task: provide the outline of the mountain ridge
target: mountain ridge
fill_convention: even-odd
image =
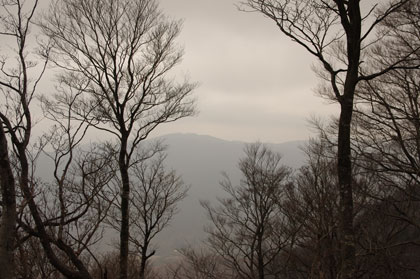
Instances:
[[[176,171],[190,187],[188,195],[179,205],[179,212],[174,218],[169,227],[159,235],[155,243],[159,243],[157,255],[168,258],[172,251],[204,239],[205,235],[203,228],[207,221],[205,212],[200,205],[199,200],[208,200],[212,203],[217,203],[217,198],[225,195],[219,183],[223,178],[222,173],[226,173],[234,184],[238,184],[241,176],[238,166],[239,160],[244,157],[244,147],[250,142],[224,140],[212,136],[187,133],[174,133],[153,138],[149,141],[162,140],[167,147],[166,166]],[[274,151],[281,153],[283,164],[297,170],[305,162],[305,156],[301,148],[307,141],[297,140],[278,144],[268,143],[263,143]]]
[[[190,137],[201,138],[205,138],[213,140],[227,142],[232,143],[249,144],[255,142],[260,142],[264,144],[273,145],[280,145],[292,143],[304,143],[308,141],[306,140],[290,140],[282,142],[277,143],[273,142],[268,142],[260,140],[252,141],[235,140],[227,139],[220,138],[212,135],[206,134],[202,134],[187,132],[182,132],[178,133],[170,133],[156,136],[152,136],[148,141],[163,138],[168,138],[183,137],[187,138]]]
[[[161,141],[167,146],[165,166],[169,169],[175,170],[177,174],[181,176],[186,185],[190,186],[187,197],[179,203],[179,212],[174,217],[169,226],[162,231],[153,242],[156,250],[156,258],[164,260],[172,255],[174,250],[179,249],[187,245],[196,243],[204,239],[206,235],[203,228],[208,221],[205,212],[200,205],[200,200],[207,200],[214,204],[217,202],[217,197],[221,197],[225,194],[219,184],[223,177],[222,173],[226,173],[234,184],[238,184],[241,176],[238,166],[239,160],[244,157],[244,148],[248,142],[236,140],[224,140],[213,136],[188,133],[173,133],[147,139],[145,142],[146,146],[155,141]],[[286,142],[278,144],[265,143],[270,149],[281,154],[283,163],[293,169],[297,169],[303,164],[305,157],[300,148],[306,141],[299,140]],[[37,165],[37,175],[46,179],[51,177],[52,162],[46,156]],[[104,249],[113,243],[118,242],[118,236],[114,233],[107,234]]]

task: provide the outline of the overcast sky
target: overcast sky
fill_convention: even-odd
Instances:
[[[196,89],[195,94],[198,100],[199,116],[172,123],[158,129],[154,135],[176,132],[205,134],[231,140],[278,142],[301,139],[307,139],[312,132],[307,121],[313,115],[326,117],[337,111],[337,104],[329,104],[313,93],[319,81],[311,68],[316,61],[297,45],[282,35],[273,22],[257,13],[240,12],[235,5],[239,0],[160,0],[161,7],[169,17],[184,20],[183,30],[178,41],[184,46],[185,54],[180,70],[189,76],[191,80],[199,82],[200,86]]]
[[[183,61],[177,68],[178,76],[182,79],[185,74],[193,81],[200,84],[195,91],[199,114],[195,117],[184,119],[158,127],[151,135],[152,137],[172,133],[193,133],[213,136],[227,140],[256,141],[279,143],[292,140],[305,140],[313,133],[307,120],[313,116],[325,117],[338,112],[337,104],[330,104],[313,93],[319,81],[312,69],[316,61],[300,47],[281,34],[273,22],[257,13],[240,12],[235,5],[241,0],[157,0],[165,14],[174,19],[184,19],[183,29],[177,42],[184,47],[185,53]],[[49,1],[42,1],[40,9],[45,10]]]

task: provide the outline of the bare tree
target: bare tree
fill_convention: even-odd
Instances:
[[[45,133],[38,147],[52,160],[52,181],[41,180],[36,178],[36,156],[29,157],[31,166],[28,189],[22,187],[23,199],[19,207],[19,227],[22,231],[19,240],[18,247],[26,247],[24,241],[31,241],[31,237],[37,237],[44,251],[46,257],[50,262],[52,266],[67,278],[91,278],[86,257],[96,258],[89,248],[101,239],[101,227],[113,198],[106,192],[111,180],[115,175],[115,161],[111,160],[115,154],[109,152],[102,146],[96,145],[85,151],[78,147],[86,132],[88,125],[84,122],[78,122],[76,126],[72,121],[72,109],[79,104],[75,100],[79,92],[69,92],[66,99],[61,98],[61,94],[57,93],[54,98],[41,98],[43,105],[45,116],[55,124],[49,133]],[[25,190],[30,192],[29,198]],[[49,149],[48,153],[45,149]]]
[[[15,259],[17,264],[16,269],[17,278],[24,279],[53,279],[60,278],[60,272],[51,265],[49,260],[45,253],[43,253],[43,249],[38,238],[34,237],[27,237],[27,235],[23,235],[22,237],[18,237],[23,233],[18,233],[17,248]]]
[[[39,65],[33,55],[35,50],[29,51],[27,45],[34,15],[39,1],[30,3],[23,1],[2,1],[1,20],[2,26],[1,35],[16,41],[16,47],[4,53],[10,54],[9,59],[6,55],[1,61],[1,103],[0,120],[2,127],[2,140],[7,140],[4,135],[8,135],[12,146],[8,150],[3,148],[2,151],[8,151],[13,150],[13,156],[16,160],[13,166],[13,171],[18,179],[18,189],[22,196],[19,206],[19,217],[25,216],[25,219],[19,219],[19,226],[24,227],[27,232],[38,237],[43,248],[52,265],[70,278],[87,278],[87,272],[83,265],[74,252],[68,249],[68,245],[52,237],[48,230],[55,226],[57,220],[50,219],[40,207],[38,194],[42,192],[36,186],[37,182],[33,178],[33,158],[30,149],[30,141],[34,123],[30,107],[35,95],[38,84],[45,70],[48,60],[48,45],[44,50],[45,61]],[[16,206],[15,185],[8,184],[8,190],[3,192],[2,197],[9,207],[4,213],[3,217],[8,219],[11,223],[2,225],[3,234],[10,230],[2,240],[13,241],[7,244],[9,256],[13,255],[9,252],[16,247],[22,247],[20,242],[15,246],[16,230],[16,210]],[[79,271],[74,272],[58,257],[56,248],[65,253],[73,252],[73,263]],[[13,265],[9,258],[9,268],[3,268],[0,272],[4,272],[1,278],[11,278],[15,272]],[[49,206],[48,201],[41,206]],[[27,212],[21,208],[28,208]],[[28,239],[25,235],[22,240]],[[10,164],[10,160],[5,163]]]
[[[310,142],[304,150],[308,158],[307,163],[299,169],[294,179],[293,186],[288,188],[285,206],[285,211],[290,220],[294,220],[300,225],[295,238],[293,247],[288,250],[290,257],[287,273],[282,274],[288,278],[335,278],[339,275],[341,258],[340,251],[338,215],[339,211],[339,197],[337,172],[335,167],[335,143],[331,142],[324,136]],[[353,157],[354,212],[356,261],[355,270],[355,278],[416,278],[418,271],[417,265],[418,255],[417,241],[420,235],[413,227],[397,216],[398,207],[408,212],[417,211],[418,203],[405,199],[401,199],[401,195],[384,185],[377,173],[361,167],[357,157]]]
[[[14,46],[9,49],[3,50],[6,55],[0,58],[0,126],[0,159],[2,210],[0,229],[0,266],[9,268],[0,268],[0,278],[15,278],[15,269],[13,261],[13,252],[15,248],[16,226],[16,186],[10,162],[10,150],[14,151],[19,161],[20,167],[19,176],[16,180],[24,192],[26,198],[31,199],[28,180],[29,168],[26,152],[29,144],[33,123],[29,107],[36,89],[45,69],[46,63],[37,66],[28,52],[27,44],[34,14],[38,4],[37,0],[28,3],[17,0],[8,1],[2,0],[0,4],[0,36],[4,42],[13,42]],[[11,147],[7,146],[10,139]],[[36,74],[30,70],[37,70]]]
[[[148,161],[142,161],[133,168],[133,191],[132,200],[133,210],[130,217],[132,222],[133,232],[131,235],[130,240],[139,251],[141,259],[139,279],[145,278],[145,271],[148,259],[155,254],[155,250],[150,252],[151,243],[155,236],[167,226],[177,211],[177,205],[181,200],[185,198],[188,188],[184,184],[181,178],[173,171],[166,171],[164,165],[165,154],[158,153],[156,158],[150,162]]]
[[[92,267],[91,272],[93,278],[108,279],[115,279],[119,278],[119,264],[118,266],[119,258],[119,251],[110,251],[99,257],[100,266],[95,265]],[[137,255],[131,254],[130,253],[128,262],[129,268],[128,279],[139,279],[139,260]],[[149,278],[154,278],[153,276]]]
[[[234,271],[230,270],[224,265],[222,257],[213,251],[212,251],[206,247],[196,248],[188,247],[176,251],[179,255],[177,261],[168,266],[165,278],[176,279],[233,279],[238,278]]]
[[[337,0],[310,0],[306,1],[286,0],[247,0],[242,2],[247,8],[261,13],[275,22],[280,31],[305,49],[320,62],[322,70],[319,74],[330,84],[322,89],[339,103],[341,111],[338,123],[338,139],[337,164],[340,195],[340,246],[343,259],[340,274],[340,278],[354,278],[355,260],[355,250],[353,220],[353,196],[351,154],[350,139],[354,100],[356,88],[361,81],[371,80],[393,69],[407,66],[401,63],[410,57],[415,50],[399,53],[391,58],[387,63],[371,72],[363,68],[364,64],[370,65],[372,53],[385,51],[384,44],[389,38],[389,32],[383,30],[385,20],[411,1],[405,0],[391,1],[379,7],[378,3],[373,3],[363,14],[360,1],[356,0],[345,1]],[[411,67],[417,67],[418,63],[408,66]]]
[[[339,253],[338,232],[338,205],[339,199],[336,187],[337,183],[337,174],[334,162],[333,149],[326,141],[320,140],[312,140],[304,150],[307,156],[307,161],[305,165],[301,167],[294,178],[293,186],[288,188],[286,192],[287,198],[285,210],[290,219],[298,223],[300,228],[297,232],[293,248],[289,250],[291,260],[288,268],[291,278],[336,278],[339,273],[339,265],[341,258]]]
[[[14,174],[13,173],[10,165],[8,153],[9,152],[8,148],[6,135],[4,131],[2,122],[0,119],[0,172],[1,194],[1,204],[2,208],[1,212],[0,237],[0,265],[11,267],[4,270],[0,271],[0,278],[14,278],[14,272],[15,268],[13,258],[14,260],[16,217],[16,195]]]
[[[135,157],[135,162],[129,171],[132,184],[132,188],[130,197],[131,205],[130,221],[131,225],[131,231],[129,240],[133,248],[133,255],[139,256],[138,278],[146,278],[146,269],[149,265],[149,259],[157,252],[153,247],[153,240],[164,228],[168,226],[173,217],[177,212],[177,206],[180,201],[186,197],[188,188],[174,171],[167,171],[164,164],[166,156],[162,144],[158,142],[151,147],[142,151],[138,151]],[[109,224],[114,227],[117,231],[121,229],[117,226],[119,217],[118,215],[121,205],[116,203],[116,212],[111,216]]]
[[[235,271],[240,278],[258,278],[262,279],[269,275],[274,276],[278,270],[268,270],[268,266],[292,241],[293,235],[284,229],[285,216],[282,212],[282,202],[284,190],[290,170],[280,164],[280,155],[273,152],[260,144],[252,144],[245,149],[246,157],[240,161],[239,168],[243,175],[240,185],[235,187],[227,177],[221,184],[228,195],[227,198],[219,199],[220,207],[213,207],[207,202],[201,202],[206,210],[212,224],[207,230],[209,234],[208,243],[213,250],[223,258],[226,266]],[[277,265],[277,269],[282,268]]]
[[[114,136],[118,139],[119,152],[118,159],[122,189],[121,193],[120,256],[120,279],[127,278],[127,262],[129,249],[130,187],[129,170],[133,153],[140,142],[146,138],[152,130],[162,123],[174,121],[183,117],[189,116],[194,113],[193,101],[189,96],[195,86],[186,81],[179,84],[174,83],[168,76],[170,70],[181,61],[182,52],[175,44],[175,40],[181,29],[180,22],[167,20],[159,11],[156,1],[136,0],[113,1],[97,0],[63,0],[55,2],[41,24],[45,34],[51,39],[54,64],[63,70],[61,78],[65,80],[78,80],[78,86],[83,83],[84,93],[81,97],[83,105],[76,110],[80,119],[90,119],[91,125]]]
[[[383,213],[382,223],[388,222],[388,227],[394,230],[384,229],[389,235],[387,241],[380,237],[374,238],[382,253],[401,259],[406,258],[403,265],[396,265],[399,261],[391,260],[397,272],[393,273],[394,277],[409,278],[410,271],[414,278],[418,276],[418,270],[413,262],[417,262],[418,254],[416,247],[419,242],[419,235],[420,231],[418,209],[420,199],[419,190],[420,179],[419,175],[420,149],[419,94],[420,90],[419,69],[412,67],[420,57],[418,52],[420,31],[419,20],[420,4],[416,1],[410,1],[405,7],[386,21],[387,28],[393,35],[392,45],[387,45],[387,51],[376,53],[376,63],[371,67],[379,67],[389,63],[391,57],[396,53],[413,51],[412,59],[404,62],[407,68],[394,70],[374,80],[361,83],[357,92],[359,101],[356,105],[353,141],[354,153],[358,155],[357,165],[365,171],[375,173],[375,178],[378,183],[378,191],[374,197],[377,201],[377,205],[372,209]]]
[[[419,94],[420,90],[419,69],[397,69],[372,81],[362,83],[357,92],[359,100],[355,112],[356,119],[353,148],[359,157],[359,162],[362,167],[378,173],[378,178],[382,178],[384,185],[394,187],[388,191],[399,190],[414,201],[420,199],[416,195],[416,189],[420,181],[419,173],[420,169],[420,113]],[[389,29],[394,30],[394,43],[389,51],[402,53],[407,50],[416,49],[420,44],[418,37],[420,33],[419,18],[420,6],[418,2],[412,2],[398,14],[388,21]],[[387,63],[389,59],[389,54],[380,52],[377,56],[377,64],[381,65]],[[418,50],[413,55],[413,60],[420,60],[420,54]],[[414,61],[406,61],[404,64],[411,65]],[[405,32],[396,32],[401,29]]]
[[[323,130],[319,138],[311,140],[303,149],[307,157],[306,164],[300,168],[294,177],[292,186],[287,189],[287,200],[285,208],[285,213],[290,220],[294,220],[299,228],[295,237],[294,246],[289,251],[291,260],[288,268],[291,278],[338,278],[340,271],[340,265],[342,258],[340,254],[339,229],[339,200],[338,179],[335,154],[337,146],[326,137]],[[367,203],[366,198],[367,193],[366,188],[371,185],[364,176],[356,175],[357,171],[353,170],[354,200],[354,215],[358,216]],[[362,236],[358,232],[356,240],[360,240]],[[356,275],[358,270],[356,267]]]

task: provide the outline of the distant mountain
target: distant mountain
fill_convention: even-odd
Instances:
[[[204,211],[199,204],[199,200],[206,200],[215,201],[217,196],[221,196],[224,194],[219,184],[223,178],[221,173],[226,172],[234,183],[240,180],[240,172],[237,167],[239,159],[244,157],[244,152],[245,142],[235,141],[228,141],[209,136],[190,134],[171,134],[159,138],[168,146],[167,153],[168,155],[166,163],[167,167],[176,170],[178,174],[182,175],[184,182],[191,187],[189,191],[188,196],[179,206],[180,212],[176,215],[169,228],[162,232],[156,242],[159,243],[157,255],[167,256],[170,251],[181,248],[187,244],[202,240],[205,236],[203,227],[207,222],[206,216]],[[305,145],[305,141],[293,141],[279,144],[267,144],[272,150],[280,153],[284,164],[296,169],[304,163],[305,157],[299,146]]]
[[[240,172],[237,167],[239,159],[244,157],[245,142],[235,141],[228,141],[209,136],[190,134],[172,134],[148,140],[149,143],[160,139],[167,147],[167,156],[166,165],[168,169],[174,169],[190,187],[187,197],[179,205],[179,212],[175,217],[168,228],[161,232],[155,241],[157,250],[156,257],[163,258],[170,257],[172,251],[204,239],[205,235],[203,228],[207,221],[206,214],[199,204],[200,200],[208,200],[216,203],[216,197],[224,194],[219,184],[223,178],[222,173],[227,173],[233,182],[238,182],[240,178]],[[298,168],[304,163],[305,157],[299,146],[305,145],[305,141],[294,141],[278,144],[267,144],[272,150],[283,154],[283,163],[293,168]],[[46,179],[51,179],[53,166],[50,159],[42,155],[37,165],[37,175]],[[108,232],[106,237],[111,243],[111,239],[118,240],[118,236]]]

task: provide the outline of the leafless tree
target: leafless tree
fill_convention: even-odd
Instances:
[[[93,278],[108,279],[115,279],[119,278],[119,264],[118,266],[119,259],[119,255],[118,251],[110,251],[99,257],[99,260],[101,268],[96,265],[92,267],[91,272]],[[130,254],[128,263],[129,267],[129,271],[128,276],[129,279],[139,279],[139,267],[140,269],[139,260],[139,256],[132,254]],[[146,273],[146,278],[155,279],[161,278],[155,274],[153,270],[149,269]]]
[[[390,243],[381,238],[376,240],[382,252],[390,254],[399,250],[400,254],[397,258],[410,257],[406,261],[405,265],[395,269],[401,277],[410,278],[405,270],[409,269],[417,276],[418,271],[413,263],[418,261],[418,253],[414,247],[419,244],[419,223],[418,208],[420,199],[419,190],[419,164],[420,148],[419,95],[420,89],[419,70],[415,68],[409,68],[420,58],[418,48],[420,44],[418,39],[420,34],[419,18],[420,6],[418,1],[412,1],[386,21],[387,30],[391,30],[393,39],[386,52],[375,53],[376,63],[371,67],[377,67],[389,63],[390,58],[396,53],[413,51],[412,59],[404,62],[407,68],[394,70],[374,80],[361,83],[357,92],[359,100],[355,112],[355,132],[353,136],[353,148],[359,159],[356,163],[365,171],[375,173],[379,190],[374,197],[381,206],[377,206],[384,216],[384,222],[392,223],[393,231],[386,230],[390,235],[394,234]]]
[[[287,191],[287,198],[285,204],[285,211],[289,218],[301,225],[295,237],[294,246],[288,250],[290,257],[287,271],[282,275],[286,278],[335,278],[339,276],[341,260],[338,223],[339,203],[338,181],[334,155],[336,146],[334,142],[330,142],[328,138],[321,137],[310,142],[304,150],[308,158],[307,163],[298,171],[293,184]],[[420,235],[409,225],[399,218],[393,202],[397,198],[396,193],[383,185],[376,172],[372,172],[360,167],[357,157],[352,157],[355,162],[353,166],[354,203],[355,207],[354,213],[356,261],[355,274],[356,278],[415,278],[417,273],[418,251],[416,244]],[[400,200],[398,206],[408,211],[417,210],[415,203],[405,200]]]
[[[287,189],[287,199],[285,210],[287,217],[298,224],[299,228],[295,237],[294,246],[289,251],[291,260],[288,268],[291,278],[338,278],[340,271],[340,264],[342,260],[340,252],[339,233],[339,192],[337,187],[338,179],[335,154],[337,145],[324,136],[326,132],[321,132],[320,138],[312,139],[303,149],[307,157],[307,163],[300,168],[294,177],[292,186]],[[354,212],[355,216],[359,215],[366,203],[366,188],[369,183],[363,178],[356,175],[357,171],[353,171],[354,176],[353,180],[355,208]]]
[[[223,258],[226,266],[235,271],[240,278],[258,278],[262,279],[269,275],[274,276],[279,270],[268,270],[269,264],[289,245],[293,238],[293,234],[284,229],[285,216],[282,212],[282,202],[284,190],[290,170],[286,167],[280,164],[281,156],[273,152],[261,144],[252,144],[245,149],[246,157],[240,161],[239,168],[243,175],[240,185],[235,187],[227,177],[221,184],[229,197],[219,199],[220,207],[213,207],[207,202],[202,202],[202,206],[206,209],[212,225],[207,230],[209,234],[208,243],[213,250]],[[282,268],[277,265],[277,269]]]
[[[274,21],[282,33],[300,45],[318,60],[321,66],[320,75],[327,83],[322,93],[329,95],[339,103],[341,110],[338,123],[338,136],[337,165],[340,195],[340,245],[343,258],[340,278],[354,278],[355,266],[355,251],[353,221],[353,196],[351,154],[351,127],[355,94],[356,88],[361,81],[369,81],[396,68],[407,67],[402,62],[410,58],[415,49],[407,52],[399,53],[382,66],[371,71],[365,69],[364,65],[370,65],[372,52],[386,52],[385,43],[389,38],[390,33],[384,28],[386,19],[404,7],[410,0],[398,0],[380,4],[377,0],[372,5],[366,4],[366,11],[362,12],[361,1],[357,0],[344,1],[338,0],[310,0],[306,1],[288,0],[247,0],[242,2],[244,9],[249,9],[260,12],[265,16]],[[408,67],[417,67],[419,63],[414,63]]]
[[[0,114],[3,158],[6,158],[4,153],[13,150],[13,156],[16,160],[12,170],[10,166],[11,160],[5,161],[16,176],[18,181],[18,189],[22,196],[22,200],[19,200],[19,228],[24,228],[30,235],[38,237],[47,257],[55,268],[60,269],[68,278],[88,278],[87,272],[76,253],[69,249],[68,243],[63,242],[64,238],[69,237],[63,229],[63,223],[59,226],[60,219],[70,218],[69,215],[60,217],[48,215],[52,211],[43,211],[51,206],[43,188],[37,186],[38,182],[34,178],[34,158],[30,152],[30,141],[34,123],[30,107],[35,95],[38,84],[45,70],[48,60],[49,47],[45,47],[43,55],[46,59],[41,65],[37,64],[38,58],[33,57],[35,50],[30,50],[27,45],[35,11],[39,1],[30,3],[23,1],[2,1],[1,19],[2,27],[1,34],[7,42],[9,37],[16,42],[16,47],[7,51],[1,61],[1,109]],[[13,256],[10,252],[16,247],[22,247],[20,241],[29,239],[25,235],[15,246],[16,230],[16,192],[15,185],[9,184],[1,196],[8,206],[2,217],[10,222],[1,227],[2,231],[6,236],[1,239],[8,242],[7,247],[8,257]],[[70,272],[70,268],[57,256],[60,252],[69,255],[73,253],[72,264],[77,267],[78,272]],[[9,268],[1,268],[2,278],[13,278],[15,271],[12,261],[3,257],[8,263]],[[53,238],[54,232],[58,226],[62,238]],[[5,134],[9,137],[11,146],[8,150],[6,147],[7,140]],[[62,182],[70,176],[65,175],[60,178]],[[74,147],[74,143],[69,143],[70,147]],[[69,214],[77,214],[71,210]],[[63,152],[63,147],[57,152]],[[8,171],[9,179],[12,173]],[[42,205],[37,202],[45,201]],[[60,168],[57,161],[56,168]],[[52,193],[56,193],[54,188]],[[77,223],[73,220],[73,224]]]
[[[419,69],[397,69],[372,81],[362,83],[358,90],[359,101],[355,113],[356,118],[353,148],[360,158],[359,162],[363,168],[377,172],[378,179],[382,179],[383,187],[388,187],[388,191],[399,191],[400,199],[402,194],[413,201],[420,200],[416,189],[420,182],[420,119],[419,95],[420,89]],[[389,29],[394,30],[394,43],[390,51],[402,53],[408,49],[416,49],[420,44],[418,38],[420,34],[419,17],[420,7],[419,3],[413,1],[388,23]],[[388,63],[389,58],[387,53],[380,53],[377,55],[378,65]],[[420,54],[418,50],[413,54],[414,59],[420,59]],[[407,66],[413,61],[406,61]]]
[[[41,97],[45,116],[54,123],[50,132],[44,135],[42,149],[52,163],[52,181],[40,180],[35,179],[35,173],[31,177],[31,184],[32,200],[34,204],[36,217],[40,222],[33,222],[34,214],[32,210],[26,211],[26,199],[24,199],[19,216],[19,225],[25,234],[20,239],[38,238],[43,248],[46,257],[54,268],[68,278],[91,278],[86,258],[96,259],[91,250],[92,245],[96,244],[102,237],[101,231],[105,217],[112,203],[112,196],[109,190],[111,182],[115,176],[116,166],[113,153],[108,151],[106,147],[99,145],[93,145],[87,150],[83,150],[78,146],[85,135],[88,125],[84,122],[72,123],[72,110],[77,104],[75,100],[80,91],[75,94],[70,92],[66,95],[67,99],[63,99],[61,94],[57,93],[54,98]],[[33,166],[38,162],[32,161]],[[61,91],[58,86],[57,91]]]
[[[16,216],[16,199],[15,180],[9,161],[7,138],[3,126],[2,121],[0,121],[0,171],[1,193],[1,204],[2,208],[1,213],[0,236],[0,262],[1,266],[7,266],[11,269],[0,271],[0,278],[14,278],[14,257]]]
[[[174,171],[167,171],[164,164],[166,156],[162,144],[159,142],[146,150],[138,151],[134,159],[135,162],[129,172],[132,183],[132,187],[130,196],[131,208],[130,218],[131,230],[129,241],[131,242],[133,255],[139,256],[138,278],[146,278],[146,267],[149,266],[149,259],[154,255],[156,251],[153,247],[153,240],[164,228],[168,226],[173,217],[177,212],[177,206],[180,201],[186,197],[188,188]],[[116,212],[111,216],[109,224],[114,227],[117,231],[121,229],[117,226],[119,217],[118,213],[122,204],[116,204]]]
[[[177,261],[171,264],[167,269],[167,273],[165,278],[176,279],[233,279],[238,278],[234,271],[230,270],[224,265],[222,257],[207,247],[196,248],[188,247],[175,251],[179,253]]]
[[[359,278],[388,278],[393,279],[416,278],[420,275],[420,270],[418,264],[420,260],[420,252],[419,248],[420,234],[417,227],[400,217],[402,216],[401,211],[410,216],[410,221],[419,223],[419,216],[418,211],[419,203],[398,197],[395,193],[390,193],[388,199],[371,199],[371,202],[364,207],[355,220],[357,256],[357,269]]]
[[[338,192],[336,188],[337,182],[337,178],[334,160],[333,150],[326,141],[322,141],[312,140],[304,149],[307,156],[307,161],[305,165],[300,168],[294,179],[293,186],[287,189],[287,199],[285,211],[289,218],[300,224],[300,228],[297,233],[293,247],[289,251],[291,258],[290,264],[288,268],[292,278],[336,278],[339,273],[338,266],[341,260],[338,241],[338,222],[337,218],[338,212]]]
[[[0,159],[2,211],[0,229],[0,266],[9,268],[0,268],[0,278],[14,278],[15,269],[13,261],[13,253],[15,245],[16,229],[16,184],[21,187],[27,199],[31,199],[29,188],[29,168],[26,151],[29,144],[33,122],[29,108],[38,84],[45,70],[46,62],[42,65],[36,65],[30,53],[28,53],[27,41],[29,37],[30,30],[33,25],[33,17],[38,4],[37,0],[30,2],[15,0],[7,1],[0,1],[0,36],[4,42],[9,42],[14,45],[9,49],[2,49],[4,55],[0,59]],[[19,161],[20,169],[19,175],[15,181],[10,161],[10,150],[13,150]],[[8,147],[8,140],[11,145]]]
[[[53,279],[60,278],[60,274],[50,263],[45,253],[42,253],[43,249],[38,238],[34,237],[24,237],[20,238],[18,233],[17,247],[15,256],[17,265],[16,270],[16,277],[23,279]]]
[[[81,86],[85,92],[80,97],[84,104],[76,110],[80,119],[90,119],[91,125],[114,136],[118,139],[119,152],[118,159],[122,189],[121,194],[120,265],[121,279],[127,278],[127,262],[129,250],[130,188],[129,170],[133,153],[141,141],[145,139],[159,124],[172,121],[194,114],[193,100],[189,96],[195,86],[187,81],[177,84],[168,77],[169,71],[181,61],[182,51],[175,45],[175,40],[181,29],[180,22],[167,20],[161,13],[156,1],[136,0],[113,1],[99,0],[62,0],[54,2],[41,24],[45,34],[50,38],[52,46],[52,60],[62,71],[61,80],[78,80],[77,86]]]

